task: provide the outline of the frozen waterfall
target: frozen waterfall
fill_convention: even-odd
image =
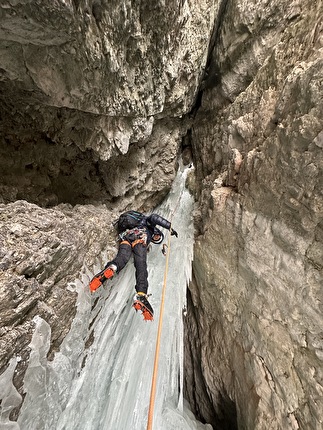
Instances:
[[[153,245],[148,257],[150,300],[155,312],[154,322],[144,322],[140,312],[136,313],[132,307],[134,292],[134,268],[132,262],[108,284],[91,296],[88,289],[89,279],[94,275],[87,270],[82,279],[69,287],[78,290],[78,303],[77,312],[70,331],[52,362],[48,362],[46,358],[49,345],[50,329],[47,323],[39,317],[35,319],[36,327],[31,346],[32,352],[24,383],[26,397],[16,427],[0,427],[24,430],[146,430],[160,305],[166,258],[161,254],[161,246]],[[184,186],[187,170],[180,169],[168,198],[155,212],[169,219],[174,212],[173,225],[180,235],[178,239],[172,237],[166,295],[153,423],[153,430],[211,429],[211,425],[204,425],[196,421],[183,400],[183,329],[182,316],[185,311],[187,281],[190,277],[193,247],[192,198]],[[95,271],[102,269],[96,266]]]

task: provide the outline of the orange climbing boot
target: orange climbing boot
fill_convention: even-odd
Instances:
[[[91,292],[93,292],[102,285],[102,282],[100,278],[98,277],[94,277],[91,281],[89,287]]]
[[[145,321],[152,321],[153,319],[154,312],[152,307],[148,300],[148,295],[142,292],[137,292],[137,293],[134,298],[134,301],[133,306],[136,311],[141,311]]]
[[[117,268],[115,265],[111,265],[100,272],[92,279],[89,285],[90,291],[93,292],[97,290],[107,279],[111,279],[114,275]]]
[[[108,268],[104,270],[103,274],[106,279],[109,279],[113,277],[115,272],[115,270],[110,267],[108,267]]]

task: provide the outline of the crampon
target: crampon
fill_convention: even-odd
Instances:
[[[93,292],[97,290],[103,283],[105,281],[108,279],[112,278],[114,274],[114,270],[112,268],[108,267],[97,274],[91,281],[89,285],[90,291]]]
[[[144,319],[146,321],[153,321],[153,310],[148,300],[147,299],[147,295],[142,293],[141,294],[137,294],[134,299],[133,308],[137,311],[141,311]]]

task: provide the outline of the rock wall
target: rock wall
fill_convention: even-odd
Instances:
[[[173,0],[169,2],[92,0],[15,1],[3,0],[0,6],[0,314],[0,374],[6,369],[12,355],[19,358],[13,382],[21,393],[23,375],[29,355],[29,344],[34,327],[33,318],[38,314],[51,325],[52,334],[50,356],[57,350],[73,319],[76,294],[71,284],[80,276],[89,276],[106,262],[96,259],[106,249],[107,261],[115,251],[115,232],[111,223],[122,210],[131,208],[149,211],[163,199],[175,177],[178,155],[187,127],[185,116],[192,108],[208,55],[208,44],[213,30],[214,6],[211,0],[195,3]]]
[[[196,337],[187,346],[187,396],[203,418],[212,419],[223,428],[256,429],[318,429],[322,427],[323,393],[322,367],[323,353],[323,319],[322,314],[323,262],[323,144],[323,65],[322,2],[302,1],[249,2],[237,0],[226,2],[209,63],[209,70],[190,134],[197,168],[198,203],[197,223],[199,230],[195,248],[194,279],[190,287],[192,299],[187,326],[187,337],[192,330]]]
[[[51,325],[51,354],[58,349],[61,342],[68,331],[76,310],[74,306],[76,298],[75,288],[72,283],[83,274],[91,275],[89,268],[105,263],[96,257],[105,247],[110,257],[115,250],[115,241],[111,236],[111,220],[115,214],[108,212],[105,206],[76,206],[64,205],[46,210],[25,201],[19,201],[5,205],[0,204],[0,247],[0,303],[1,324],[0,331],[0,368],[4,370],[11,356],[20,357],[15,376],[16,387],[20,388],[30,350],[29,345],[34,326],[33,319],[36,315],[40,315]]]
[[[123,198],[124,194],[142,195],[144,182],[155,182],[152,193],[167,192],[174,175],[178,147],[185,129],[179,119],[191,109],[205,64],[208,51],[208,41],[213,28],[214,9],[210,0],[195,4],[174,0],[168,3],[143,1],[133,5],[131,1],[85,0],[25,1],[14,2],[2,1],[0,12],[0,128],[2,137],[0,146],[1,196],[3,203],[23,199],[45,206],[52,206],[59,203],[79,203],[114,202]],[[113,167],[117,158],[119,166],[128,172],[128,179],[122,173],[122,183]],[[158,169],[149,168],[147,164],[154,166],[158,163]]]

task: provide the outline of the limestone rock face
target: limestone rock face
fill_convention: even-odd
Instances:
[[[0,368],[4,369],[10,357],[17,356],[21,358],[15,376],[15,384],[20,388],[26,364],[29,357],[29,345],[34,326],[33,319],[36,315],[40,315],[51,325],[51,354],[57,349],[68,331],[75,312],[75,301],[76,297],[74,281],[83,275],[90,274],[90,269],[94,266],[102,267],[107,261],[99,261],[97,256],[101,254],[101,249],[106,249],[107,259],[111,257],[115,251],[115,238],[111,233],[111,223],[115,216],[103,206],[76,206],[64,205],[51,209],[44,209],[24,201],[17,201],[10,204],[0,206],[0,286],[0,312],[1,316],[0,329]]]
[[[144,191],[142,185],[148,181],[154,184],[152,194],[167,192],[174,174],[178,147],[185,129],[179,119],[192,108],[208,53],[208,42],[213,27],[214,9],[210,0],[195,4],[173,1],[166,3],[145,1],[135,4],[129,1],[88,0],[84,1],[56,0],[50,2],[26,1],[2,1],[0,9],[0,127],[2,137],[0,145],[1,197],[3,202],[24,199],[43,206],[52,206],[59,203],[79,203],[114,202],[125,194],[140,195]],[[118,168],[128,172],[128,177],[113,168],[118,157]],[[147,160],[158,167],[147,172]]]
[[[323,156],[322,152],[323,120],[323,67],[322,2],[302,1],[249,2],[238,0],[228,3],[223,12],[209,65],[209,73],[191,132],[198,177],[196,183],[198,187],[199,213],[196,220],[199,229],[194,258],[194,281],[191,285],[192,306],[187,326],[194,328],[200,338],[189,346],[187,356],[200,356],[200,372],[192,370],[187,382],[188,396],[203,416],[216,416],[225,429],[227,424],[234,402],[237,415],[236,426],[240,429],[316,429],[322,428],[323,392],[323,318],[322,314],[323,284]],[[210,397],[201,394],[197,397],[189,388],[203,383]]]

